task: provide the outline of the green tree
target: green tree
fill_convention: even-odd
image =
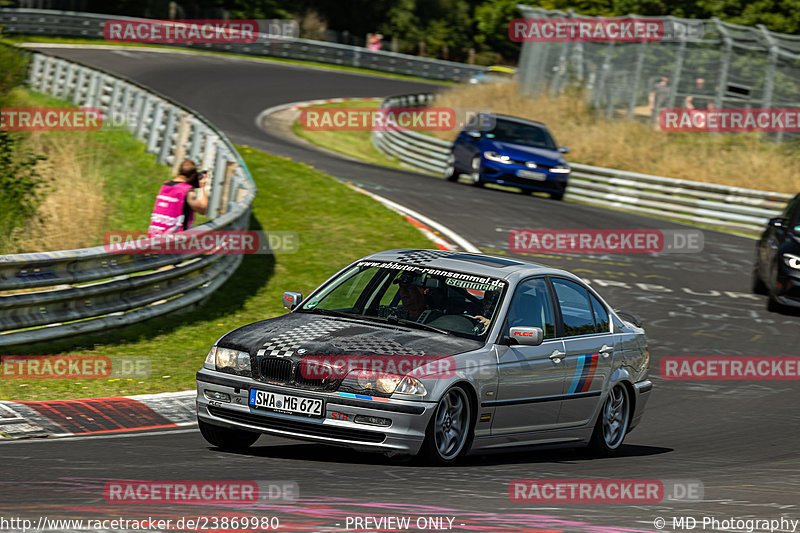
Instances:
[[[476,6],[474,16],[476,29],[475,42],[481,51],[493,51],[498,53],[507,61],[512,61],[519,55],[520,45],[508,38],[508,25],[512,19],[522,17],[516,6],[520,3],[516,0],[489,0]]]

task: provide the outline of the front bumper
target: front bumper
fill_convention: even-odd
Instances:
[[[532,170],[520,165],[507,165],[490,161],[484,158],[481,178],[485,181],[502,185],[518,187],[528,190],[547,192],[563,192],[567,186],[569,174],[553,174],[544,168]],[[537,175],[537,177],[521,177],[516,173],[519,171],[530,172]]]
[[[629,431],[633,429],[641,420],[643,416],[648,400],[653,388],[653,383],[649,380],[644,380],[635,383],[634,386],[635,396],[634,413],[629,426]]]
[[[197,418],[209,424],[252,431],[289,438],[313,441],[371,451],[416,454],[424,441],[426,428],[436,406],[433,402],[410,401],[391,399],[383,401],[371,400],[369,396],[358,396],[335,392],[318,392],[272,385],[244,377],[219,372],[203,368],[197,374]],[[248,403],[250,388],[310,398],[320,398],[324,400],[324,418],[315,418],[286,414],[253,408]],[[377,417],[391,420],[391,426],[377,426],[354,422],[354,418],[358,415]],[[230,402],[207,399],[206,391],[223,393],[230,396]]]
[[[777,301],[785,306],[800,307],[800,271],[791,268],[784,264],[778,266],[778,276],[777,283],[773,290]],[[783,257],[779,257],[779,261],[783,261]]]

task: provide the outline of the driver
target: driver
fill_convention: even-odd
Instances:
[[[479,323],[483,332],[490,325],[490,318],[494,310],[494,308],[499,296],[499,291],[495,290],[496,291],[486,290],[482,300],[482,313],[471,317]]]
[[[442,315],[441,311],[434,309],[433,306],[437,299],[436,288],[438,281],[434,278],[425,279],[425,275],[415,275],[404,271],[394,282],[398,285],[398,295],[403,306],[408,312],[408,319],[417,322],[426,322],[434,319]]]

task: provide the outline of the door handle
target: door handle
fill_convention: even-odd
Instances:
[[[603,357],[607,357],[614,351],[614,347],[605,344],[600,348],[599,353],[603,355]]]
[[[565,352],[562,352],[556,349],[548,357],[556,363],[559,363],[564,356],[566,355]]]

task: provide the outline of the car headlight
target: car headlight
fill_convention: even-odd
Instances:
[[[792,254],[783,254],[783,259],[785,264],[791,268],[800,270],[800,257]]]
[[[206,362],[212,357],[212,351],[214,354],[214,363],[217,370],[227,370],[240,375],[250,375],[251,371],[251,363],[249,354],[244,352],[227,348],[218,347],[214,347],[207,357]]]
[[[354,370],[346,378],[343,384],[369,392],[376,392],[388,395],[397,392],[397,393],[423,396],[427,393],[426,387],[417,379],[409,376],[400,376],[391,374]]]
[[[503,164],[511,164],[512,162],[510,157],[506,155],[502,155],[494,151],[484,151],[484,157],[489,160],[497,162]]]
[[[552,167],[550,170],[551,173],[562,174],[567,174],[571,172],[571,168],[567,166],[563,165],[557,165],[559,166]]]

